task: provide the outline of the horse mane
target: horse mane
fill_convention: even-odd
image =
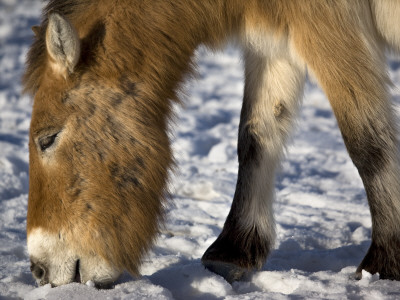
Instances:
[[[175,92],[183,78],[191,73],[192,67],[191,58],[199,42],[213,46],[222,40],[227,30],[226,25],[224,1],[215,0],[193,2],[189,8],[185,1],[176,1],[173,5],[168,1],[159,1],[157,9],[151,2],[143,1],[119,1],[117,6],[115,1],[67,0],[50,0],[44,10],[41,25],[27,56],[26,69],[23,79],[24,91],[34,95],[40,85],[47,66],[47,55],[45,39],[49,13],[56,12],[64,16],[77,28],[82,44],[80,67],[87,67],[101,77],[116,82],[124,71],[128,71],[138,81],[151,83],[152,89],[152,96],[176,100]]]

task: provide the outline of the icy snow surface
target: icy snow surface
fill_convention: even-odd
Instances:
[[[243,84],[242,66],[239,52],[229,47],[223,52],[214,55],[202,49],[198,51],[199,80],[187,82],[186,105],[178,110],[178,116],[173,137],[173,145],[179,168],[172,181],[174,203],[169,206],[166,226],[141,268],[143,276],[136,279],[125,273],[111,290],[96,290],[93,286],[76,283],[56,288],[48,286],[38,287],[30,275],[25,234],[28,185],[28,132],[30,119],[31,103],[27,96],[21,96],[20,78],[26,53],[32,38],[30,27],[38,22],[42,2],[38,0],[0,0],[0,299],[263,299],[395,299],[400,297],[400,283],[381,280],[375,275],[364,273],[363,280],[357,281],[353,278],[354,271],[366,252],[370,243],[371,224],[369,211],[361,181],[345,150],[337,125],[325,96],[315,84],[307,82],[304,103],[294,136],[276,183],[277,200],[275,206],[277,226],[277,243],[262,270],[231,286],[220,277],[204,269],[200,262],[201,255],[218,235],[231,205],[237,173],[236,143]],[[392,79],[400,86],[400,64],[394,57],[390,62]],[[392,93],[394,102],[398,103],[400,98],[397,88]]]

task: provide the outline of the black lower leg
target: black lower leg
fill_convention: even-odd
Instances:
[[[400,280],[400,185],[396,133],[396,129],[391,120],[390,113],[374,116],[372,112],[368,117],[358,118],[363,121],[364,128],[359,126],[357,130],[349,127],[341,128],[349,153],[361,176],[366,191],[372,219],[372,243],[365,257],[357,269],[357,278],[361,278],[363,269],[373,274],[379,273],[381,279],[391,279]]]
[[[238,151],[239,161],[239,171],[236,189],[231,209],[221,233],[217,239],[208,249],[203,256],[202,261],[205,266],[212,271],[222,276],[229,282],[239,280],[249,271],[256,268],[261,268],[267,257],[271,246],[273,242],[274,232],[274,228],[265,228],[265,226],[258,226],[256,220],[251,220],[251,215],[256,207],[258,199],[254,199],[254,189],[252,185],[259,178],[254,178],[257,169],[263,167],[262,162],[261,148],[257,140],[251,133],[248,127],[241,126]],[[270,220],[270,226],[273,226],[273,220]],[[271,199],[263,199],[263,201],[271,201]],[[261,217],[268,218],[268,214]],[[242,111],[242,117],[246,112]]]

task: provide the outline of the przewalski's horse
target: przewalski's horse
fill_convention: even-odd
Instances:
[[[162,219],[168,171],[173,161],[167,133],[172,103],[177,100],[177,92],[184,78],[191,70],[193,53],[201,43],[211,48],[221,47],[227,40],[235,40],[243,49],[245,65],[245,84],[238,143],[239,170],[236,190],[231,209],[221,234],[205,253],[201,261],[209,269],[223,276],[230,282],[237,280],[248,270],[260,268],[265,261],[274,243],[274,221],[272,208],[275,173],[301,101],[306,69],[313,73],[329,98],[349,153],[364,183],[372,215],[372,245],[356,272],[360,278],[362,268],[372,273],[379,272],[381,278],[400,279],[400,187],[396,129],[387,86],[390,82],[386,73],[384,50],[386,46],[400,49],[400,3],[395,0],[335,0],[330,1],[252,0],[116,0],[51,0],[46,7],[41,27],[35,27],[36,38],[28,55],[27,70],[24,78],[25,90],[34,95],[30,140],[30,183],[27,225],[28,247],[34,276],[43,284],[49,282],[55,285],[92,280],[100,286],[114,281],[124,269],[136,275],[141,259],[151,245]]]

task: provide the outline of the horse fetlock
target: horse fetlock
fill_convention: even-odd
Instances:
[[[362,279],[362,269],[372,274],[378,273],[380,279],[400,280],[400,239],[392,239],[386,243],[379,243],[379,244],[374,241],[372,241],[371,245],[366,255],[357,269],[356,274],[357,279]]]

